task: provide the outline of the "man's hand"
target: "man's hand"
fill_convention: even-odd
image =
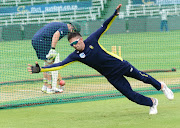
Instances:
[[[33,66],[29,64],[27,65],[30,66],[26,69],[28,69],[28,72],[30,72],[30,74],[35,73],[39,73],[40,71],[40,67],[38,63],[39,62],[34,63],[37,65]]]
[[[57,56],[57,51],[56,53],[55,49],[51,49],[47,55],[46,54],[46,58],[47,58],[49,62],[53,62],[54,61],[56,56]]]
[[[117,11],[116,15],[119,15],[120,9],[122,5],[123,4],[119,4],[116,9]]]

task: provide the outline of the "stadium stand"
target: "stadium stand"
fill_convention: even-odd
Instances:
[[[47,3],[45,4],[56,2],[63,2],[61,3],[72,1],[70,2],[74,1],[72,2],[78,2],[81,0],[3,0],[1,1],[0,2],[0,6],[16,6],[27,5],[42,4]]]
[[[168,15],[180,15],[180,5],[176,4],[162,5],[157,5],[153,3],[145,4],[141,3],[143,4],[132,4],[134,3],[130,0],[128,1],[128,5],[126,5],[126,13],[124,14],[125,16],[123,17],[135,17],[135,18],[139,16],[159,16],[160,9],[164,9],[166,10]]]
[[[92,0],[92,7],[84,9],[78,9],[70,11],[54,13],[44,13],[44,12],[37,14],[32,14],[28,12],[24,12],[16,14],[0,14],[0,24],[1,26],[5,25],[20,24],[24,24],[43,23],[47,23],[53,21],[62,21],[60,22],[69,21],[84,21],[95,20],[100,17],[101,17],[101,11],[105,10],[104,9],[104,6],[107,2],[107,0]],[[46,0],[42,1],[34,0],[5,0],[2,2],[1,0],[1,4],[0,6],[6,6],[10,5],[10,4],[15,6],[24,5],[30,5],[46,3],[60,2],[78,2],[79,0],[70,1],[64,0]]]

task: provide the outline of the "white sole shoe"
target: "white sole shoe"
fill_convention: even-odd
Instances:
[[[47,91],[47,87],[45,86],[43,86],[41,90],[42,92],[46,93]]]
[[[154,100],[153,106],[151,107],[150,108],[149,114],[152,115],[154,115],[158,113],[157,107],[158,105],[158,100],[155,98],[153,98]]]
[[[55,92],[58,93],[62,93],[63,91],[63,89],[61,89],[55,88]]]
[[[164,82],[161,82],[161,85],[162,83],[164,87],[161,89],[167,98],[167,99],[172,100],[174,99],[174,94],[173,93],[167,86]]]
[[[55,90],[53,89],[47,88],[47,92],[45,93],[50,94],[54,94],[55,92]]]

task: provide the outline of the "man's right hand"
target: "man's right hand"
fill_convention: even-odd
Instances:
[[[37,61],[35,64],[37,65],[33,66],[29,64],[27,65],[30,66],[26,69],[28,69],[28,72],[30,72],[30,74],[35,73],[39,73],[40,71],[41,70],[39,65]]]

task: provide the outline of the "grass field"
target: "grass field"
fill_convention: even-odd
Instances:
[[[180,103],[180,93],[175,93],[175,99],[172,101],[168,101],[163,94],[157,95],[150,95],[159,99],[159,103],[158,110],[158,115],[148,115],[149,107],[141,106],[131,102],[125,98],[88,102],[73,103],[56,105],[52,105],[26,108],[12,109],[0,110],[0,127],[3,128],[58,128],[56,127],[65,128],[179,128],[180,126],[180,113],[179,109]]]
[[[100,43],[109,51],[111,51],[111,46],[122,46],[122,55],[123,59],[127,60],[133,65],[140,70],[155,69],[170,69],[174,66],[177,70],[176,72],[164,73],[149,73],[154,77],[160,81],[167,82],[168,86],[173,87],[180,86],[180,58],[180,41],[179,34],[180,36],[180,31],[173,31],[169,32],[149,32],[137,33],[115,34],[103,35],[100,40]],[[6,84],[0,85],[0,106],[6,104],[12,104],[34,102],[38,102],[42,100],[51,99],[55,97],[62,98],[72,97],[77,96],[82,96],[94,94],[105,94],[109,91],[113,93],[117,92],[107,81],[104,77],[91,77],[93,78],[72,79],[66,80],[66,90],[63,94],[49,95],[41,93],[42,81],[30,82],[26,82]],[[31,45],[31,40],[22,40],[20,41],[13,41],[1,42],[0,52],[1,50],[3,54],[0,54],[1,61],[0,66],[1,74],[0,78],[0,82],[15,81],[34,79],[42,78],[42,73],[30,75],[27,71],[27,64],[33,64],[37,59],[35,52]],[[61,76],[65,77],[70,76],[82,75],[99,74],[94,70],[78,62],[72,64],[67,67],[60,70]],[[74,49],[68,45],[67,38],[63,38],[58,44],[56,49],[60,54],[61,61],[62,60],[67,57]],[[135,80],[128,78],[134,90],[135,89],[146,89],[144,90],[152,89],[152,87],[144,84]],[[43,62],[39,60],[40,65],[43,66]],[[87,37],[82,37],[85,39]],[[150,94],[150,92],[146,94]]]

